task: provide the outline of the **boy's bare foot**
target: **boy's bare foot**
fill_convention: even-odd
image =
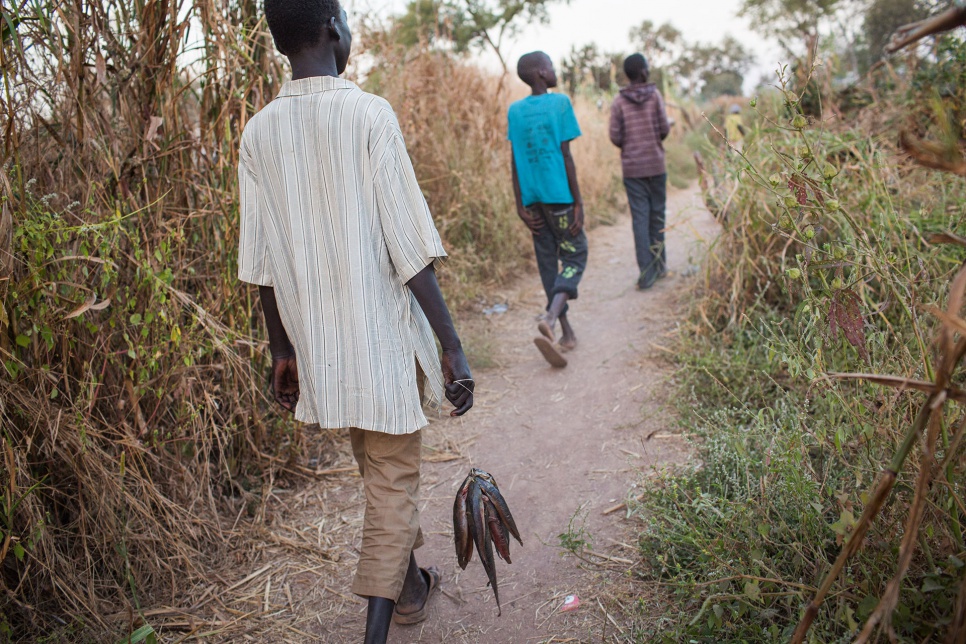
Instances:
[[[569,335],[565,334],[560,340],[559,345],[565,352],[569,352],[576,348],[577,344],[578,344],[576,336],[572,334]]]
[[[398,625],[411,625],[420,623],[428,617],[428,606],[433,592],[439,588],[441,576],[436,566],[418,570],[422,581],[421,589],[405,588],[396,605],[392,621]]]
[[[570,351],[577,347],[577,338],[569,321],[565,315],[561,315],[560,319],[562,331],[562,336],[559,345],[564,351]]]
[[[551,341],[543,336],[541,336],[534,339],[534,343],[548,363],[555,368],[565,368],[569,362],[562,356]]]

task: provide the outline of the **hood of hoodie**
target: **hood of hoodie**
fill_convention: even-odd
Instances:
[[[645,84],[635,84],[627,86],[620,91],[620,94],[635,104],[643,104],[653,96],[657,91],[655,83],[647,83]]]

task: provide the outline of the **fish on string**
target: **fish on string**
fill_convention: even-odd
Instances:
[[[494,593],[499,613],[503,614],[500,603],[494,552],[507,564],[511,564],[510,541],[511,536],[523,545],[520,534],[509,507],[492,475],[481,469],[473,468],[458,489],[454,503],[453,515],[455,548],[459,565],[464,571],[471,560],[475,547]]]

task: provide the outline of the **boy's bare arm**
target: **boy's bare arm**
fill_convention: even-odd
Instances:
[[[527,226],[533,234],[538,234],[544,225],[543,219],[538,217],[531,217],[524,206],[522,199],[522,192],[520,187],[517,166],[511,143],[511,153],[512,181],[517,211],[520,218]]]
[[[422,309],[439,341],[443,351],[442,364],[447,399],[456,407],[450,416],[463,416],[473,405],[473,394],[475,386],[461,343],[437,281],[434,267],[431,263],[410,280],[407,284]]]
[[[566,141],[561,144],[561,151],[564,157],[566,172],[570,189],[574,200],[574,221],[569,230],[572,235],[576,236],[583,229],[584,223],[584,215],[583,204],[578,183],[575,162],[572,155],[570,147],[570,141]]]
[[[274,288],[259,285],[259,292],[269,338],[269,345],[272,358],[272,370],[271,381],[275,401],[288,411],[294,412],[299,398],[299,388],[297,362],[294,349],[286,332],[279,313]]]

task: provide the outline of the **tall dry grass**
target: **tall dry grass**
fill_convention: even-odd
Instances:
[[[253,3],[173,0],[64,2],[42,1],[5,7],[2,55],[3,166],[0,184],[5,226],[2,250],[0,341],[3,371],[0,381],[2,519],[0,632],[14,640],[41,636],[101,641],[139,625],[142,606],[186,600],[205,578],[208,566],[233,544],[232,517],[259,501],[239,481],[260,476],[259,450],[286,441],[283,427],[264,415],[263,362],[253,338],[252,297],[235,285],[237,139],[247,119],[274,95],[283,73]]]
[[[397,114],[416,173],[450,257],[439,278],[451,304],[460,307],[482,296],[487,290],[520,274],[527,262],[529,238],[516,213],[509,168],[509,147],[505,140],[506,100],[498,88],[498,79],[463,60],[424,48],[406,49],[389,42],[374,41],[376,34],[370,35],[369,46],[381,64],[365,75],[364,88],[388,99]]]
[[[0,363],[0,638],[110,641],[141,626],[146,606],[187,604],[210,584],[210,570],[249,548],[264,512],[260,492],[277,467],[298,456],[298,433],[272,410],[266,395],[264,336],[254,294],[235,279],[237,232],[236,157],[239,135],[249,117],[272,99],[287,74],[252,0],[40,1],[2,9],[2,162],[0,166]],[[448,294],[463,303],[525,270],[530,252],[526,232],[514,214],[505,133],[506,95],[497,92],[498,81],[466,63],[425,51],[377,50],[362,52],[376,62],[364,86],[388,97],[398,112],[423,186],[453,260],[441,276]]]

